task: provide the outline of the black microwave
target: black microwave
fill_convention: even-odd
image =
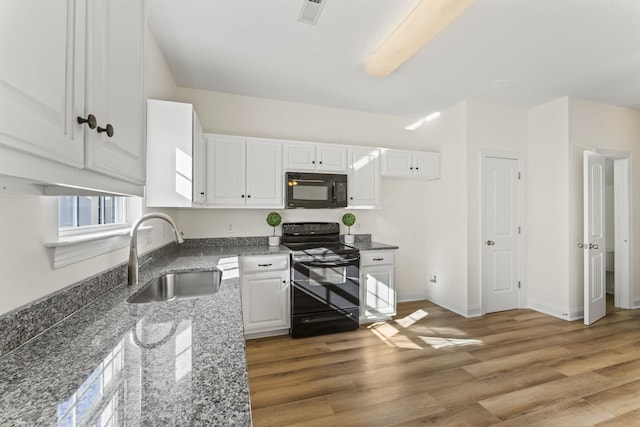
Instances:
[[[342,174],[309,173],[299,172],[286,172],[286,202],[285,207],[289,209],[302,208],[339,208],[347,206],[347,175]]]

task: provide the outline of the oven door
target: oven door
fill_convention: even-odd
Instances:
[[[305,261],[292,263],[292,315],[305,314],[347,309],[359,308],[359,254],[352,259],[332,261]]]

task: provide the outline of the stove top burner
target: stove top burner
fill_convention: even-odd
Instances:
[[[295,260],[302,258],[308,259],[312,258],[316,260],[333,260],[352,256],[359,253],[358,249],[341,243],[339,237],[339,223],[323,223],[313,222],[311,223],[289,223],[283,224],[283,244],[293,252],[292,255]]]

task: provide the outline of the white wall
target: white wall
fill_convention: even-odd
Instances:
[[[57,198],[33,195],[0,193],[0,224],[2,224],[2,242],[0,246],[0,269],[3,275],[0,285],[0,314],[5,313],[128,260],[128,247],[119,250],[57,269],[51,269],[50,252],[42,245],[54,234],[57,227]],[[149,97],[171,98],[175,96],[176,85],[160,52],[151,34],[147,31],[147,39],[145,79],[145,89]],[[152,244],[148,246],[142,238],[139,245],[141,253],[162,245],[171,238],[169,232],[164,239],[160,237],[160,230],[157,226],[152,235]]]
[[[524,283],[528,298],[529,307],[560,317],[569,318],[569,272],[568,259],[572,244],[569,240],[569,186],[568,181],[569,167],[568,126],[568,98],[563,98],[529,110],[527,162],[525,178],[526,190],[525,250],[526,256]]]
[[[439,273],[439,284],[428,283],[428,299],[451,310],[464,315],[468,314],[467,256],[468,203],[467,190],[467,103],[465,102],[443,112],[439,118],[418,131],[427,138],[438,142],[438,149],[442,154],[442,178],[434,182],[434,193],[430,196],[426,210],[419,214],[427,227],[423,236],[426,246],[418,265],[424,265],[427,273]]]

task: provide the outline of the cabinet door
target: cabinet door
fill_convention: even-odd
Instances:
[[[318,171],[327,172],[338,172],[347,173],[347,146],[342,146],[330,144],[316,144],[317,169]]]
[[[283,207],[283,183],[282,158],[282,144],[278,142],[248,139],[246,145],[246,204],[251,206],[272,207]]]
[[[289,328],[290,323],[289,308],[289,284],[288,269],[269,273],[246,275],[242,276],[241,289],[243,315],[245,334]]]
[[[225,206],[244,206],[246,197],[245,188],[245,141],[241,138],[214,136],[207,136],[206,152],[207,162],[207,179],[206,190],[207,204]]]
[[[415,152],[414,154],[415,176],[425,180],[436,179],[440,178],[440,153],[424,152]]]
[[[206,145],[203,131],[195,110],[193,112],[193,131],[192,129],[193,138],[193,202],[199,204],[206,204]]]
[[[349,148],[349,165],[348,188],[349,206],[356,207],[375,207],[380,205],[380,180],[379,153],[379,149],[357,148]]]
[[[379,266],[362,267],[363,292],[361,305],[361,309],[363,313],[362,318],[370,320],[375,319],[386,318],[396,314],[395,268],[393,265],[383,265]]]
[[[192,168],[192,121],[193,109],[191,104],[173,102],[158,100],[147,100],[147,173],[146,200],[147,206],[172,207],[191,207],[193,173]]]
[[[413,153],[409,151],[395,150],[388,150],[383,150],[382,157],[382,176],[405,177],[409,177],[413,175]]]
[[[83,114],[84,92],[84,2],[71,0],[63,1],[39,0],[5,0],[0,3],[0,15],[3,19],[0,28],[0,83],[0,145],[82,168],[84,160],[84,142],[83,125],[77,124],[76,117]]]
[[[145,184],[143,127],[144,117],[143,72],[143,0],[88,0],[87,5],[87,14],[88,18],[86,103],[84,112],[93,114],[97,118],[98,128],[94,130],[86,129],[86,167],[101,173],[117,177],[123,180],[139,184]],[[109,137],[106,131],[99,132],[100,129],[106,129],[110,124],[114,131],[113,136]]]
[[[288,142],[284,144],[284,170],[289,171],[312,171],[316,169],[315,144],[302,142]]]

